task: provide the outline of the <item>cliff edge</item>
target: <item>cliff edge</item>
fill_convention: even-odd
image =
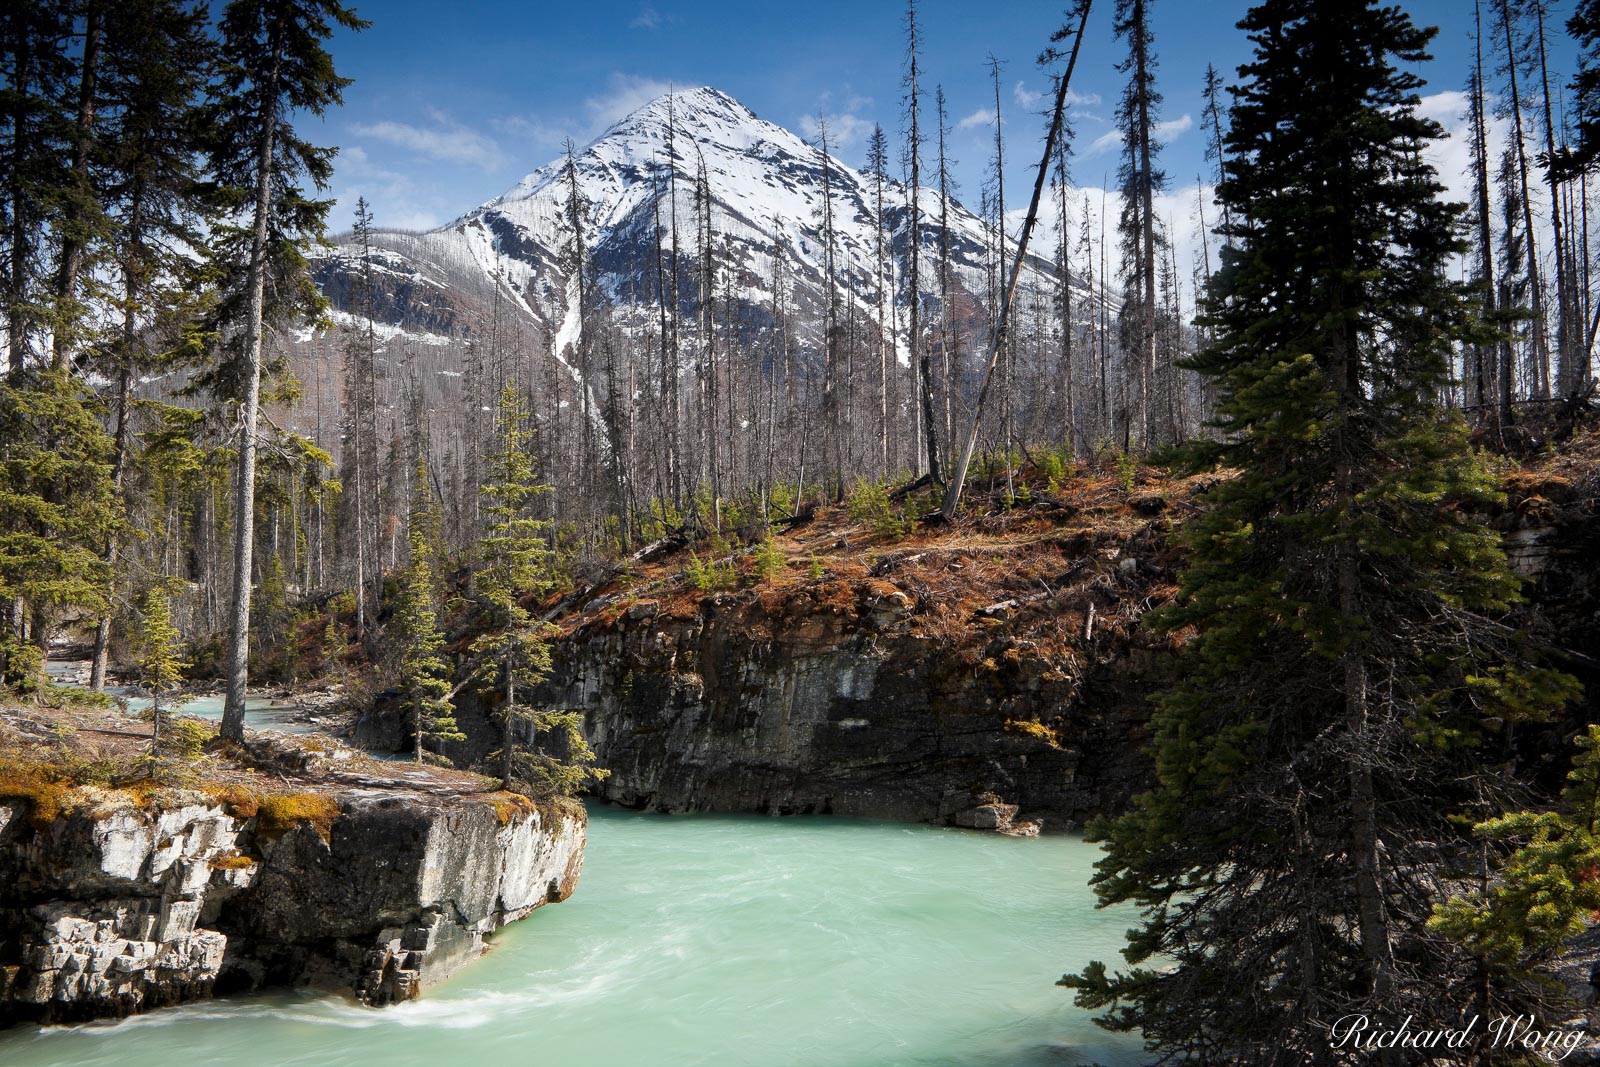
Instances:
[[[133,735],[129,720],[112,711],[71,715],[70,736],[60,715],[0,710],[0,931],[0,1025],[114,1017],[227,992],[290,984],[347,992],[370,1004],[414,998],[484,951],[488,934],[572,893],[581,872],[587,817],[580,804],[562,800],[537,802],[496,790],[477,775],[369,760],[324,738],[255,738],[249,760],[231,760],[220,746],[178,785],[115,785],[116,746]]]

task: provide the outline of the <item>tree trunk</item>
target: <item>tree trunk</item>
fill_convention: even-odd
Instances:
[[[76,196],[68,200],[67,216],[61,228],[63,237],[55,289],[55,313],[52,342],[52,362],[55,369],[70,373],[72,331],[67,329],[67,322],[77,318],[74,308],[76,286],[88,237],[89,211],[87,202],[92,195],[88,172],[88,160],[92,136],[99,47],[103,14],[100,3],[92,2],[87,5],[78,107],[73,136],[73,158],[71,174]]]
[[[256,442],[261,375],[266,258],[271,202],[272,164],[278,102],[277,88],[283,48],[281,41],[275,41],[272,69],[262,94],[269,103],[258,146],[253,232],[248,276],[249,304],[245,350],[246,362],[234,504],[234,569],[230,602],[229,635],[225,706],[218,734],[223,737],[242,742],[248,681],[249,630],[252,583]]]
[[[1150,412],[1156,364],[1155,335],[1156,301],[1154,216],[1153,211],[1153,173],[1148,58],[1144,28],[1146,16],[1143,0],[1134,0],[1135,19],[1140,28],[1137,33],[1141,45],[1136,50],[1136,79],[1139,86],[1138,131],[1140,197],[1142,218],[1140,234],[1143,278],[1141,347],[1140,354],[1140,436],[1142,447],[1147,449],[1151,446]]]
[[[959,455],[941,507],[941,515],[946,522],[954,518],[976,443],[982,415],[998,358],[1005,342],[1014,295],[1038,209],[1049,164],[1056,140],[1060,134],[1069,83],[1079,52],[1092,0],[1083,0],[1080,22],[1067,68],[1058,86],[1052,122],[1035,182],[1029,209],[1019,236],[1013,269],[1001,303],[996,331],[965,444]]]
[[[1555,141],[1544,26],[1545,3],[1541,0],[1534,5],[1541,80],[1547,163],[1545,169],[1551,200],[1551,221],[1554,239],[1557,282],[1557,361],[1556,370],[1557,396],[1571,396],[1578,391],[1585,375],[1581,373],[1575,348],[1576,334],[1581,327],[1576,320],[1571,264],[1565,233],[1563,199],[1555,160]]]
[[[1348,838],[1361,947],[1367,965],[1370,1002],[1377,1006],[1387,1005],[1393,986],[1393,958],[1380,869],[1375,790],[1372,773],[1367,660],[1357,638],[1354,646],[1343,650],[1343,696],[1347,745],[1351,751],[1348,780],[1351,821]],[[1348,437],[1361,391],[1358,348],[1341,322],[1332,336],[1329,371],[1335,397],[1335,486],[1338,538],[1335,546],[1338,608],[1342,626],[1349,632],[1360,624],[1362,615],[1357,549],[1352,529],[1358,499],[1353,442]],[[1392,1048],[1379,1057],[1382,1063],[1396,1063]],[[1333,312],[1337,316],[1343,310],[1335,298]]]
[[[515,711],[515,678],[511,658],[508,653],[505,666],[507,681],[507,699],[503,725],[503,734],[501,788],[508,791],[512,788],[515,765],[514,755],[516,742]]]
[[[1475,0],[1475,63],[1472,109],[1474,143],[1478,250],[1483,268],[1483,306],[1486,319],[1494,322],[1498,309],[1491,224],[1490,181],[1488,171],[1488,154],[1486,101],[1481,52],[1481,9],[1479,1]],[[1484,353],[1487,346],[1481,343],[1477,347],[1476,390],[1479,407],[1493,402],[1492,417],[1499,432],[1512,421],[1509,373],[1513,357],[1508,336]]]
[[[919,260],[920,256],[920,219],[919,208],[920,160],[919,97],[915,0],[908,0],[910,140],[909,147],[910,174],[909,267],[909,350],[916,365],[921,395],[921,414],[929,473],[934,485],[943,484],[942,470],[933,396],[931,358],[921,337]]]
[[[113,490],[120,497],[125,477],[126,458],[128,451],[128,424],[131,382],[131,372],[124,355],[124,365],[119,370],[113,469]],[[98,619],[91,666],[90,688],[95,691],[103,690],[108,662],[111,614],[109,610]],[[108,536],[101,558],[109,565],[114,565],[118,548],[118,539],[114,532]],[[125,344],[129,343],[133,320],[130,300],[130,312],[125,316],[124,327]]]
[[[1507,53],[1507,67],[1513,114],[1513,135],[1521,190],[1532,317],[1531,323],[1534,379],[1532,390],[1539,397],[1548,398],[1550,394],[1550,362],[1545,330],[1546,326],[1544,304],[1533,221],[1519,87],[1517,77],[1517,58],[1512,31],[1513,16],[1507,0],[1499,0]]]

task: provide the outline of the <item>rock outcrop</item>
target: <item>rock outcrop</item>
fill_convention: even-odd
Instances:
[[[1139,635],[1106,632],[1090,657],[1068,664],[1033,646],[1024,627],[998,626],[969,658],[917,627],[911,600],[861,582],[847,611],[769,615],[756,597],[713,597],[691,618],[665,617],[650,603],[637,604],[606,625],[587,625],[566,641],[547,697],[553,704],[585,708],[586,733],[611,775],[600,787],[601,796],[624,805],[670,811],[718,810],[856,815],[999,830],[1070,829],[1089,814],[1118,807],[1142,781],[1137,752],[1144,736],[1143,695],[1159,686],[1171,657]]]
[[[1207,479],[1155,479],[1133,488],[1076,482],[1061,497],[905,540],[879,536],[827,512],[783,537],[790,565],[774,579],[741,572],[738,590],[696,594],[680,572],[686,551],[630,574],[628,589],[601,586],[558,605],[553,676],[537,695],[547,705],[583,709],[586,735],[611,775],[596,791],[608,801],[656,810],[847,814],[1014,832],[1070,829],[1091,815],[1118,811],[1152,780],[1148,743],[1149,697],[1168,684],[1177,665],[1174,644],[1138,623],[1172,597],[1181,550],[1172,534]],[[1600,714],[1600,568],[1600,435],[1588,443],[1507,475],[1508,504],[1489,516],[1529,586],[1512,622],[1585,683],[1586,701],[1541,736],[1523,739],[1555,789],[1565,771],[1572,724]],[[464,765],[498,745],[498,725],[467,689],[458,702],[458,719],[469,739],[449,754]],[[356,724],[362,743],[393,750],[403,745],[404,718],[379,711]]]
[[[776,578],[745,577],[737,590],[701,594],[668,564],[628,589],[575,598],[559,621],[551,677],[535,694],[545,706],[582,709],[586,736],[609,775],[594,792],[619,805],[663,811],[728,811],[779,814],[827,813],[961,826],[1013,833],[1071,830],[1090,815],[1119,809],[1146,781],[1146,697],[1167,683],[1174,661],[1170,642],[1136,625],[1142,614],[1171,596],[1168,537],[1160,494],[1105,489],[1083,505],[1048,505],[914,544],[858,539],[861,530],[824,529],[824,519],[784,540],[794,562]],[[469,741],[447,752],[460,765],[471,765],[498,744],[498,721],[467,688],[457,700],[457,719]],[[379,711],[357,724],[356,739],[365,746],[400,748],[404,718]]]
[[[225,992],[289,983],[349,991],[370,1004],[413,998],[483,951],[485,936],[572,892],[581,871],[587,817],[577,804],[492,803],[416,789],[354,788],[326,796],[326,825],[312,818],[284,829],[197,792],[147,802],[112,790],[93,791],[53,818],[37,818],[33,800],[0,800],[0,1025],[22,1021],[55,1022],[117,1016]]]

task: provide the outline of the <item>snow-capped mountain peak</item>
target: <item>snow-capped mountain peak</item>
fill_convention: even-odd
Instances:
[[[826,187],[835,228],[834,275],[843,305],[870,321],[880,317],[879,287],[890,305],[905,306],[910,196],[901,182],[885,179],[880,214],[876,180],[754,112],[723,91],[704,86],[662,95],[626,116],[573,155],[573,169],[584,204],[584,242],[592,278],[621,318],[657,305],[662,285],[656,249],[669,259],[678,250],[680,311],[691,312],[698,295],[697,251],[704,236],[694,190],[701,177],[710,194],[710,236],[718,275],[745,309],[741,319],[759,324],[770,314],[777,260],[784,259],[785,301],[803,341],[816,338],[827,280],[822,230]],[[488,332],[484,317],[491,305],[542,326],[556,360],[566,364],[574,334],[570,271],[567,167],[563,156],[533,171],[504,193],[429,234],[375,234],[390,285],[379,307],[388,322],[404,329],[469,336]],[[923,307],[936,308],[946,281],[953,307],[975,337],[987,324],[982,295],[989,290],[986,224],[953,200],[944,211],[935,190],[923,189],[920,197]],[[345,246],[327,256],[319,277],[337,306],[353,250]],[[1048,286],[1050,265],[1040,258],[1024,278]],[[941,245],[950,249],[950,272],[943,278],[935,266]],[[949,221],[946,241],[937,228],[941,216]],[[887,261],[879,275],[880,246]]]

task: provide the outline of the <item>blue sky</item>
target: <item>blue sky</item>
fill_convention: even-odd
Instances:
[[[357,194],[369,197],[380,225],[420,228],[438,225],[511,187],[522,175],[551,160],[569,135],[581,146],[615,120],[670,87],[709,84],[726,91],[769,120],[805,134],[816,115],[828,116],[842,158],[858,166],[874,120],[899,140],[905,6],[896,0],[816,0],[804,5],[729,0],[523,3],[512,0],[355,0],[373,28],[359,34],[341,33],[331,46],[340,72],[355,79],[342,108],[304,126],[313,140],[342,146],[334,182],[334,229],[347,227]],[[1008,207],[1025,200],[1043,128],[1024,104],[1048,86],[1034,59],[1062,19],[1062,5],[1036,0],[921,0],[924,86],[945,85],[961,198],[974,208],[992,146],[993,91],[985,58],[992,53],[1004,62],[1001,104],[1007,133]],[[1235,25],[1247,4],[1157,0],[1153,6],[1167,146],[1163,160],[1175,186],[1191,185],[1204,169],[1200,85],[1208,61],[1231,80],[1249,45]],[[1097,0],[1074,82],[1078,185],[1097,188],[1118,162],[1109,119],[1122,78],[1114,69],[1124,50],[1111,34],[1113,0]],[[1405,5],[1419,23],[1442,26],[1424,93],[1458,91],[1471,64],[1471,4],[1463,0],[1416,0]],[[1574,66],[1574,50],[1557,26],[1552,29],[1552,63],[1564,83]],[[1563,23],[1571,3],[1557,1],[1554,14]]]

